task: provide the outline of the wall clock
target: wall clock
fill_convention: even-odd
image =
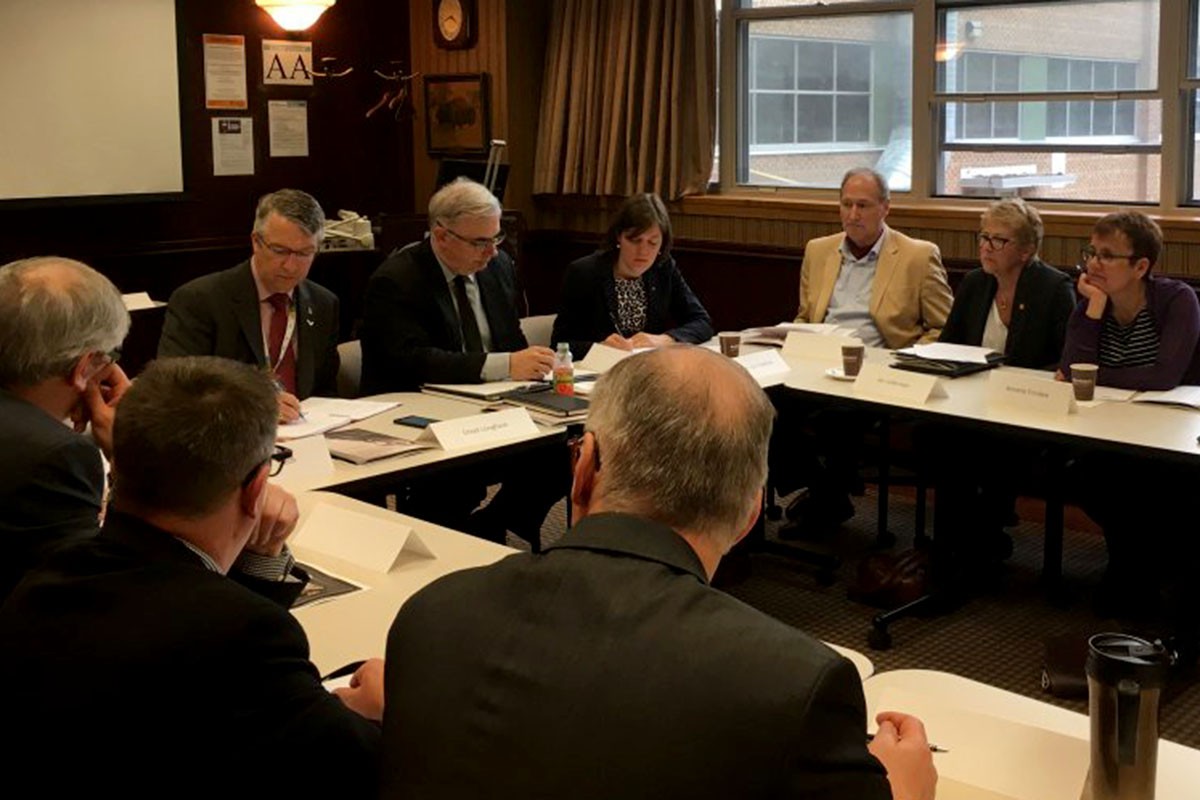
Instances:
[[[435,44],[442,49],[469,49],[476,44],[478,32],[477,25],[476,0],[433,0],[433,31]]]

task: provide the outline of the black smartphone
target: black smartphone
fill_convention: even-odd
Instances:
[[[440,421],[435,419],[416,415],[407,415],[409,416],[400,417],[393,420],[394,424],[418,428],[427,428],[430,424]]]

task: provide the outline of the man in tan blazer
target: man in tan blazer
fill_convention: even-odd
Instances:
[[[920,342],[936,341],[946,321],[953,300],[936,244],[914,239],[888,227],[884,222],[889,210],[889,190],[885,179],[872,169],[862,168],[846,172],[841,186],[840,213],[844,233],[813,239],[806,244],[800,279],[800,302],[796,322],[833,322],[856,331],[866,345],[898,349]]]

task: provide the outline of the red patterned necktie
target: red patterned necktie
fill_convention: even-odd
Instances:
[[[275,376],[289,393],[296,395],[296,375],[295,348],[290,340],[281,361],[280,352],[283,347],[289,314],[289,297],[281,292],[268,296],[267,301],[273,309],[273,313],[268,331],[269,357],[270,366],[274,367]]]

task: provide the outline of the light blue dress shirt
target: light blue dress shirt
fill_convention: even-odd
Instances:
[[[870,315],[869,308],[872,288],[880,252],[887,233],[886,229],[868,252],[859,260],[850,251],[848,238],[844,238],[840,247],[842,261],[824,321],[854,330],[856,335],[867,347],[885,347],[885,341]]]

